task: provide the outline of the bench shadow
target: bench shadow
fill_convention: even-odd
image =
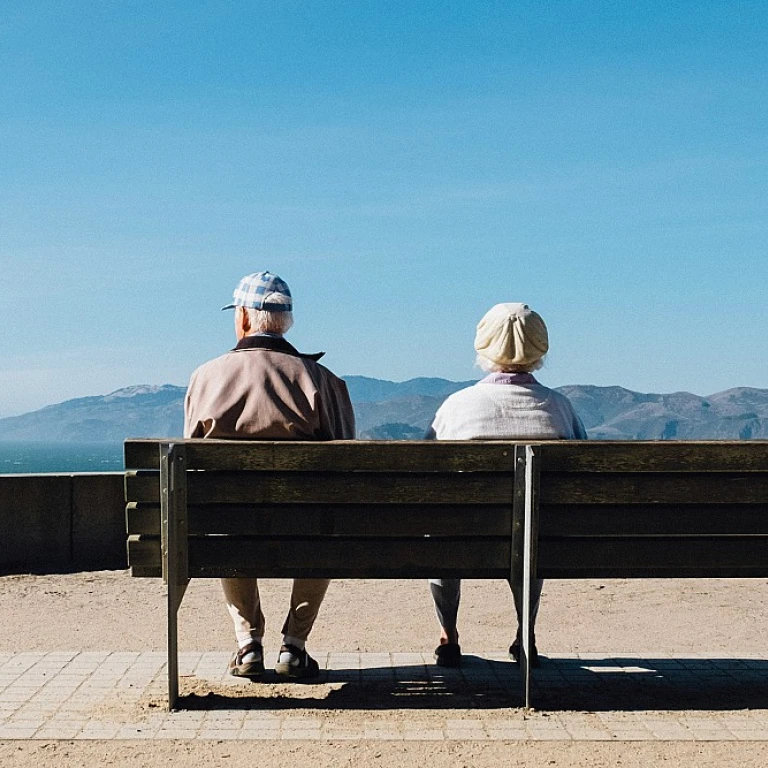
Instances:
[[[376,711],[417,709],[430,710],[476,709],[481,710],[521,708],[524,703],[522,682],[517,664],[466,655],[461,669],[446,669],[431,665],[393,666],[359,669],[326,669],[319,678],[307,683],[285,683],[269,672],[260,683],[232,686],[196,679],[193,692],[182,691],[177,710],[365,710]],[[588,660],[572,658],[548,659],[542,655],[542,666],[535,671],[532,687],[532,702],[534,709],[552,711],[616,711],[693,710],[712,711],[768,708],[768,661],[729,659],[665,659],[608,657]]]
[[[768,661],[727,658],[667,658],[659,659],[616,656],[589,660],[560,658],[538,669],[533,690],[534,703],[537,708],[555,711],[587,710],[592,711],[718,711],[768,708]]]

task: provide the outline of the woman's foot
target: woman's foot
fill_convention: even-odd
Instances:
[[[461,665],[462,655],[460,645],[457,643],[448,642],[442,643],[435,649],[434,656],[437,666],[456,668]]]
[[[509,655],[511,659],[519,664],[522,651],[520,637],[518,636],[509,648]],[[536,668],[540,667],[541,665],[537,648],[536,649],[535,638],[532,643],[529,662],[531,667]]]

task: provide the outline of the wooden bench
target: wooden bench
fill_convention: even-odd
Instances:
[[[168,586],[168,663],[169,709],[178,699],[177,612],[189,579],[197,577],[465,578],[509,580],[524,598],[522,665],[526,707],[530,706],[530,587],[532,578],[768,577],[768,442],[545,442],[529,444],[510,442],[268,442],[136,439],[125,443],[128,556],[133,576],[163,576]]]

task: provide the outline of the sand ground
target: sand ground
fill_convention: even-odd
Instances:
[[[768,765],[768,743],[737,743],[646,742],[640,743],[561,742],[443,743],[239,743],[176,742],[172,743],[0,741],[0,766],[68,766],[126,765],[167,766],[169,762],[194,768],[213,765],[252,765],[265,768],[302,763],[313,766],[536,765],[563,766],[763,766]],[[540,650],[562,653],[590,652],[612,654],[653,649],[682,655],[692,652],[763,652],[768,634],[768,580],[674,580],[553,581],[546,585],[537,632]],[[164,588],[158,579],[131,579],[125,571],[42,576],[24,575],[0,577],[0,651],[106,650],[164,650],[165,617]],[[427,584],[406,581],[334,581],[308,647],[332,651],[430,651],[439,637]],[[464,586],[461,619],[462,646],[472,653],[496,652],[507,647],[514,632],[512,602],[505,583],[469,581]],[[180,650],[229,650],[234,642],[217,581],[199,580],[191,584],[180,613]],[[270,658],[277,651],[289,582],[264,580],[261,592],[268,624],[265,646]],[[366,717],[365,711],[346,710],[346,718]],[[386,717],[405,718],[409,713],[392,710]]]

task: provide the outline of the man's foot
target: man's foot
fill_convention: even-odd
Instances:
[[[509,655],[511,659],[519,664],[522,651],[520,639],[518,636],[509,648]],[[536,648],[535,639],[532,644],[529,662],[531,667],[536,668],[540,667],[541,665],[537,648]]]
[[[288,644],[281,647],[277,663],[275,667],[275,671],[279,676],[291,679],[304,679],[317,677],[320,673],[319,666],[317,662],[309,655],[305,649],[300,649],[293,645]]]
[[[461,649],[459,643],[446,643],[438,646],[435,650],[434,657],[438,666],[453,668],[460,667],[462,659]]]
[[[233,676],[253,679],[260,679],[264,673],[263,649],[260,643],[253,642],[237,650],[228,664],[228,673]]]

